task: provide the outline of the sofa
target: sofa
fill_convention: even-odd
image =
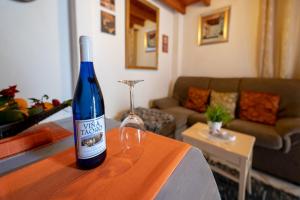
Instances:
[[[201,122],[206,123],[206,119],[204,113],[200,113],[193,110],[188,109],[183,106],[187,98],[189,87],[196,87],[204,89],[208,89],[220,92],[233,92],[250,91],[265,92],[280,95],[279,109],[277,113],[277,120],[275,125],[268,125],[250,121],[243,120],[238,118],[239,105],[237,100],[236,118],[226,124],[224,128],[240,132],[254,136],[256,139],[253,155],[253,168],[300,185],[300,80],[276,79],[244,78],[222,78],[200,77],[179,77],[175,83],[172,96],[152,101],[152,107],[160,109],[174,116],[176,121],[175,139],[182,140],[181,132],[196,122]]]

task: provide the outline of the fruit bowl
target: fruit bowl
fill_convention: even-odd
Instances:
[[[8,123],[9,124],[0,125],[0,139],[1,139],[19,134],[21,132],[45,119],[50,116],[69,106],[71,101],[69,100],[70,101],[66,101],[59,105],[52,108],[52,109],[38,113],[38,114],[25,118],[25,119],[14,122]]]

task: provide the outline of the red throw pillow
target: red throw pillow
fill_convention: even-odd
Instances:
[[[239,115],[241,119],[272,125],[276,124],[277,113],[279,106],[280,96],[278,95],[268,93],[260,92],[256,92],[244,91],[241,93],[240,104],[240,111]]]
[[[208,99],[210,91],[206,89],[202,89],[194,87],[190,87],[188,91],[188,97],[187,101],[186,101],[184,106],[187,108],[200,112],[205,112]]]

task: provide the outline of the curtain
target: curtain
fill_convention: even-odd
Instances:
[[[261,0],[260,3],[259,29],[258,38],[258,77],[275,78],[300,78],[300,0]]]

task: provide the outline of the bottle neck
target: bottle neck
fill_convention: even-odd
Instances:
[[[80,68],[80,78],[90,78],[95,77],[95,73],[94,69],[93,62],[91,62],[81,61]]]
[[[81,59],[80,70],[80,77],[84,79],[87,78],[91,78],[95,77],[95,73],[93,64],[92,60],[92,46],[90,37],[86,36],[81,36],[80,39],[80,55]]]

